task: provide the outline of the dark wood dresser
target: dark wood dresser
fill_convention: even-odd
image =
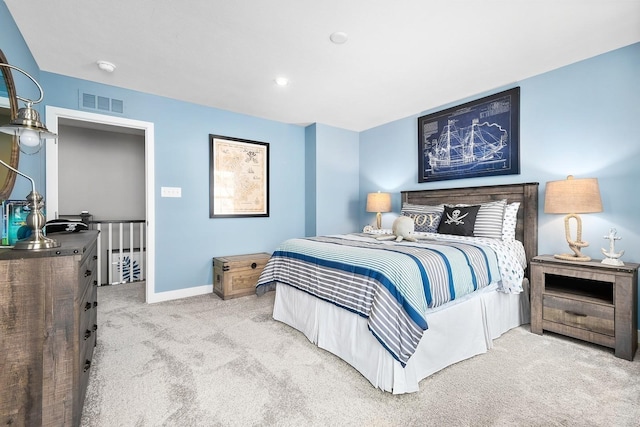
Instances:
[[[97,231],[84,231],[76,233],[58,233],[50,236],[62,243],[59,248],[33,251],[4,248],[0,251],[0,425],[33,426],[79,426],[97,332],[97,254],[96,249]]]

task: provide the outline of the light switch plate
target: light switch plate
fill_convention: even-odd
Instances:
[[[161,187],[161,197],[171,197],[180,198],[181,196],[181,188],[179,187]]]

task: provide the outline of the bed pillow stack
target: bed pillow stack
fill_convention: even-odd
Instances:
[[[414,220],[416,232],[426,232],[491,238],[503,240],[515,240],[515,236],[517,220],[517,214],[520,202],[508,203],[505,199],[473,205],[466,204],[446,205],[420,205],[403,203],[401,214],[410,217]],[[464,215],[464,219],[456,221]],[[459,211],[456,215],[455,210]]]

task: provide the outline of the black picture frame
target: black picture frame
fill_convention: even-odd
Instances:
[[[418,118],[418,183],[456,179],[513,174],[520,174],[519,136],[520,86]]]
[[[211,134],[209,135],[210,149],[210,218],[269,217],[269,143]]]

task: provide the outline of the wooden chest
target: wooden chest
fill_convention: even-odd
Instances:
[[[255,293],[255,287],[262,271],[270,257],[269,253],[257,253],[251,254],[220,257],[213,258],[213,291],[223,299],[226,299],[250,295]]]

